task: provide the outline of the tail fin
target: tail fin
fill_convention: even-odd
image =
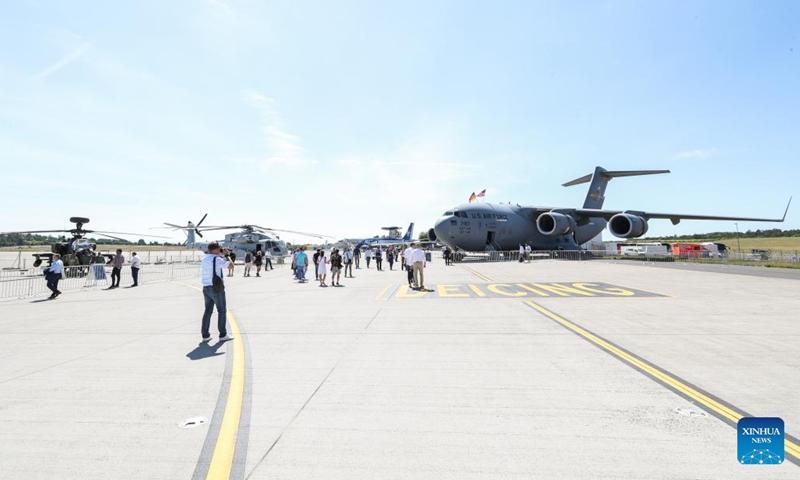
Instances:
[[[413,234],[414,224],[413,222],[409,225],[408,229],[402,238],[403,243],[404,242],[408,242],[412,240]]]
[[[196,244],[195,227],[190,220],[190,222],[188,222],[188,226],[191,227],[186,230],[187,238],[185,245],[190,248],[194,248]]]
[[[597,166],[593,174],[587,175],[563,184],[566,187],[591,182],[583,207],[584,208],[601,209],[603,205],[605,191],[609,181],[613,178],[619,177],[640,176],[646,175],[670,173],[670,170],[644,170],[622,171],[608,171],[601,167]]]

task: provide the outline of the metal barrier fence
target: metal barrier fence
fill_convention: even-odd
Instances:
[[[15,299],[48,295],[52,292],[46,287],[47,281],[43,274],[43,268],[32,268],[23,270],[10,270],[0,271],[0,300]],[[112,268],[108,265],[96,264],[94,265],[65,267],[57,289],[63,292],[68,292],[110,286]],[[200,278],[200,263],[176,263],[174,264],[143,264],[139,272],[139,284],[149,284],[183,278]],[[127,264],[121,271],[120,286],[128,286],[133,283],[130,269]]]
[[[526,261],[549,260],[564,260],[579,261],[603,259],[608,260],[650,262],[674,262],[678,261],[687,262],[724,263],[730,261],[743,262],[755,265],[766,263],[776,263],[795,264],[800,263],[800,252],[758,252],[754,253],[738,252],[729,252],[724,255],[713,256],[709,254],[703,255],[698,252],[693,252],[683,255],[661,254],[626,254],[601,250],[558,250],[554,251],[534,251],[527,255],[516,251],[465,252],[461,251],[453,253],[453,262],[491,262],[520,261],[521,256]]]

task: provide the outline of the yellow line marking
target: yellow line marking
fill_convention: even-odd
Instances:
[[[647,373],[721,415],[734,423],[741,419],[741,415],[666,373],[643,362],[584,329],[532,301],[524,302],[539,312],[590,341],[600,347],[637,368]],[[785,450],[799,461],[800,459],[800,446],[785,438]]]
[[[229,479],[232,466],[241,414],[243,400],[245,367],[244,356],[244,347],[239,326],[233,314],[228,311],[227,316],[234,338],[233,361],[230,381],[225,410],[206,479],[215,480]],[[180,282],[174,282],[194,289],[203,292],[196,286]]]
[[[244,347],[239,328],[234,316],[229,311],[227,315],[234,338],[233,363],[227,401],[218,437],[206,479],[228,479],[231,472],[240,420],[243,399],[245,367],[244,356]]]
[[[483,280],[489,283],[493,283],[493,280],[486,276],[478,272],[473,269],[462,264],[458,265],[467,271],[477,276]]]
[[[389,285],[387,285],[375,298],[375,300],[379,300],[392,286],[391,284]]]

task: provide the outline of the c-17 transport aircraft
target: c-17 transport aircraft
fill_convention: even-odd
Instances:
[[[516,250],[520,244],[529,244],[535,250],[579,250],[580,246],[600,234],[607,227],[614,236],[628,239],[642,236],[648,231],[648,221],[652,219],[669,219],[674,225],[683,220],[710,220],[735,221],[783,222],[788,211],[788,204],[782,218],[754,218],[646,212],[635,210],[602,210],[604,195],[609,181],[614,178],[669,173],[669,170],[608,171],[598,165],[593,173],[562,184],[566,187],[590,182],[590,187],[582,208],[567,208],[484,203],[474,203],[462,204],[444,213],[429,231],[429,239],[466,251],[489,251]]]

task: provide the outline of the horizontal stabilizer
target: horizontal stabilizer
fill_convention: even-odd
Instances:
[[[602,177],[609,180],[613,178],[622,177],[638,176],[670,173],[670,170],[633,170],[629,171],[604,171],[601,173]],[[589,174],[584,176],[563,184],[562,186],[567,187],[585,183],[588,183],[592,178],[594,174]]]

